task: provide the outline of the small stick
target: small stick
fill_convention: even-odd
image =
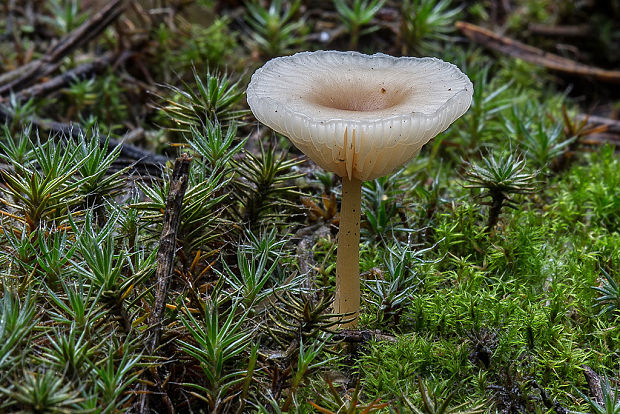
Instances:
[[[539,390],[543,403],[546,408],[553,408],[557,414],[568,414],[569,411],[565,408],[557,401],[553,399],[548,395],[547,391],[534,380],[530,381],[531,386]]]
[[[50,48],[42,58],[36,61],[32,62],[0,76],[0,95],[4,95],[10,91],[17,92],[22,89],[33,84],[42,77],[47,75],[55,70],[58,66],[63,57],[68,55],[79,47],[96,37],[119,17],[124,10],[124,0],[112,0],[98,12],[81,25],[54,44]]]
[[[109,138],[108,143],[110,149],[111,149],[121,144],[121,155],[131,159],[136,160],[136,164],[144,166],[147,172],[156,171],[168,161],[168,157],[153,153],[133,145],[123,143],[123,142],[113,138]],[[32,118],[28,118],[27,123],[37,129],[45,130],[75,139],[85,132],[78,124],[68,124],[56,122],[48,122]],[[0,104],[0,122],[10,121],[14,118],[9,109]],[[102,135],[98,136],[100,143],[104,143],[107,138]]]
[[[459,21],[455,25],[461,32],[471,40],[484,46],[508,55],[554,70],[574,75],[587,76],[595,78],[601,81],[613,83],[620,83],[620,71],[614,70],[607,70],[596,67],[583,64],[570,59],[565,58],[558,55],[546,52],[541,49],[534,47],[498,34],[479,26],[465,22]]]
[[[92,74],[101,72],[112,64],[116,58],[113,53],[108,53],[103,56],[92,61],[81,65],[73,69],[63,73],[45,82],[34,85],[19,92],[15,97],[19,100],[23,100],[35,97],[43,96],[62,88],[71,83],[83,79]],[[128,55],[122,57],[124,61],[130,55]]]
[[[175,162],[169,188],[163,222],[162,230],[157,258],[158,265],[156,271],[156,286],[155,301],[149,319],[149,337],[147,341],[146,351],[148,355],[153,355],[158,347],[161,335],[162,319],[170,281],[173,271],[176,248],[176,237],[180,221],[183,200],[188,183],[191,158],[188,154],[184,153]],[[139,413],[149,413],[149,395],[146,391],[146,385],[141,386],[145,392],[141,394],[139,402]],[[167,394],[164,393],[164,401],[170,410],[171,405],[166,399]],[[153,376],[157,379],[158,375],[154,367]]]
[[[576,37],[581,37],[586,36],[591,32],[591,28],[588,24],[574,25],[562,25],[550,26],[546,24],[539,24],[531,23],[527,26],[529,31],[535,34],[549,36]]]
[[[620,133],[620,120],[614,119],[593,115],[577,114],[576,118],[581,121],[586,120],[589,125],[603,125],[607,127],[607,131],[614,133]]]
[[[600,382],[600,377],[593,369],[586,365],[583,365],[584,373],[590,392],[591,396],[599,403],[603,403],[603,396],[601,387]]]
[[[334,335],[333,339],[336,341],[342,340],[342,341],[350,343],[366,343],[371,340],[391,342],[398,342],[397,338],[394,336],[381,333],[379,330],[354,330],[344,329],[339,331]]]
[[[189,168],[192,158],[185,153],[180,157],[176,159],[172,175],[170,179],[170,184],[164,216],[162,230],[157,258],[158,266],[156,270],[157,288],[155,296],[155,302],[149,320],[149,326],[151,331],[149,349],[151,353],[155,351],[159,343],[161,330],[161,320],[165,306],[169,282],[172,275],[176,250],[176,236],[180,222],[183,198],[188,184]]]

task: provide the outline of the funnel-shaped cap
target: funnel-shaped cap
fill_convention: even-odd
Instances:
[[[292,56],[275,58],[254,73],[247,89],[247,99],[251,109],[257,119],[274,130],[290,138],[297,147],[323,168],[344,177],[368,180],[388,174],[413,158],[424,144],[446,128],[469,108],[474,88],[467,77],[455,66],[435,58],[392,57],[384,54],[366,55],[354,52],[319,51],[298,53]]]

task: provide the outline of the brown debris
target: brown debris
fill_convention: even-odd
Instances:
[[[10,72],[3,74],[0,78],[0,96],[5,95],[10,92],[16,92],[29,86],[56,70],[61,63],[63,58],[99,35],[121,15],[124,9],[124,0],[112,0],[107,5],[77,28],[68,34],[58,42],[52,45],[46,53],[41,59],[33,61]]]
[[[525,61],[539,65],[557,71],[573,75],[591,77],[604,82],[616,83],[620,83],[620,71],[614,70],[608,70],[583,64],[557,55],[498,34],[479,26],[465,22],[459,21],[455,25],[464,35],[474,42],[478,43],[486,47]]]
[[[584,371],[584,375],[588,384],[588,389],[589,387],[590,394],[596,402],[603,403],[603,396],[601,387],[600,382],[600,377],[593,369],[586,365],[583,366]]]
[[[528,25],[528,30],[532,33],[539,35],[549,36],[568,37],[581,37],[586,36],[591,33],[591,28],[588,24],[578,25],[560,25],[552,26],[545,24],[538,24],[532,23]]]
[[[188,183],[191,157],[185,153],[180,157],[176,159],[170,182],[163,222],[157,258],[158,265],[155,273],[156,283],[155,301],[149,319],[149,339],[147,345],[147,351],[149,355],[154,355],[158,347],[161,335],[162,320],[168,293],[168,288],[173,272],[176,254],[176,236],[179,226],[183,200]],[[149,413],[149,393],[142,393],[139,404],[139,413]],[[174,407],[166,393],[162,393],[163,401],[169,412],[174,412]],[[152,368],[151,373],[157,384],[162,384],[156,368]]]

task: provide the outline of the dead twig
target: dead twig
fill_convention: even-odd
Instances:
[[[149,324],[151,332],[149,346],[149,351],[154,352],[159,343],[161,326],[161,320],[165,306],[169,282],[172,274],[176,252],[176,235],[179,226],[183,199],[187,188],[191,158],[188,154],[184,153],[175,162],[171,178],[164,217],[157,258],[158,266],[156,271],[157,287],[155,295],[155,302],[149,320]]]
[[[550,26],[546,24],[540,24],[532,23],[528,25],[528,29],[531,33],[541,35],[547,36],[570,37],[581,37],[586,36],[590,33],[591,29],[590,25],[586,24],[578,25],[562,25]]]
[[[34,85],[19,92],[16,96],[18,101],[47,95],[68,85],[73,82],[83,79],[92,74],[101,72],[114,63],[117,65],[127,59],[131,53],[124,53],[117,58],[113,53],[109,52],[104,55],[90,62],[81,65],[73,69],[63,73],[45,82]]]
[[[391,335],[384,334],[377,330],[374,331],[370,330],[340,330],[334,335],[333,340],[336,341],[340,341],[341,340],[348,343],[364,343],[369,341],[372,339],[378,341],[397,342],[397,338]]]
[[[599,403],[603,403],[603,395],[601,387],[600,377],[593,369],[586,365],[583,365],[584,375],[588,384],[589,391],[591,396]]]
[[[573,75],[592,77],[601,81],[613,83],[620,83],[620,71],[611,70],[607,70],[583,64],[577,62],[551,53],[546,52],[540,49],[495,33],[479,26],[460,21],[455,24],[461,32],[471,40],[484,46],[489,48],[523,60],[532,63],[543,66],[549,69]]]
[[[538,389],[540,393],[542,401],[546,408],[553,408],[557,414],[568,414],[569,411],[558,402],[550,397],[547,392],[546,389],[539,385],[537,381],[533,380],[529,384],[534,388]]]
[[[52,46],[41,59],[31,62],[5,74],[0,77],[0,96],[5,95],[10,92],[17,92],[35,83],[43,77],[53,72],[59,65],[63,57],[68,55],[79,47],[87,43],[91,40],[95,38],[121,15],[124,10],[124,0],[112,0],[103,8],[97,13],[87,20],[81,25]]]
[[[620,135],[616,134],[602,133],[598,133],[592,135],[587,138],[580,140],[580,143],[584,145],[595,146],[599,146],[609,144],[613,145],[618,146],[620,145]]]
[[[577,114],[576,118],[580,121],[585,120],[588,125],[603,125],[607,127],[606,132],[620,134],[620,120],[613,119],[599,116],[582,114]]]
[[[122,147],[120,152],[123,157],[128,158],[134,161],[134,166],[137,170],[157,175],[161,171],[161,167],[168,161],[167,157],[160,155],[151,152],[135,146],[127,144],[113,138],[108,138],[101,135],[97,137],[102,144],[108,139],[108,145],[110,149],[120,145]],[[42,130],[46,130],[53,134],[58,134],[75,139],[86,133],[79,125],[45,121],[34,118],[30,118],[26,120],[28,124],[37,129]],[[11,111],[0,104],[0,123],[12,120],[13,118]]]
[[[170,182],[157,257],[158,264],[155,275],[156,281],[155,301],[149,319],[149,336],[146,349],[147,354],[154,355],[160,342],[161,335],[162,319],[168,292],[168,288],[172,277],[176,252],[176,238],[181,216],[182,204],[188,183],[191,158],[188,154],[184,153],[175,162]],[[139,413],[149,413],[149,394],[145,392],[140,396],[139,407]],[[170,412],[175,411],[166,393],[162,393],[164,401]],[[157,383],[161,384],[156,366],[151,372]]]

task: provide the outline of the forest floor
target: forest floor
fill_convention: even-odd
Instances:
[[[620,161],[616,148],[620,140],[620,2],[541,0],[248,0],[6,0],[0,6],[0,412],[7,412],[420,413],[620,413]],[[470,110],[423,147],[418,156],[391,175],[363,182],[360,242],[361,310],[356,329],[339,329],[334,310],[341,178],[318,167],[286,138],[259,123],[250,111],[244,94],[252,73],[272,58],[308,50],[353,50],[397,56],[434,56],[457,65],[475,85]]]

